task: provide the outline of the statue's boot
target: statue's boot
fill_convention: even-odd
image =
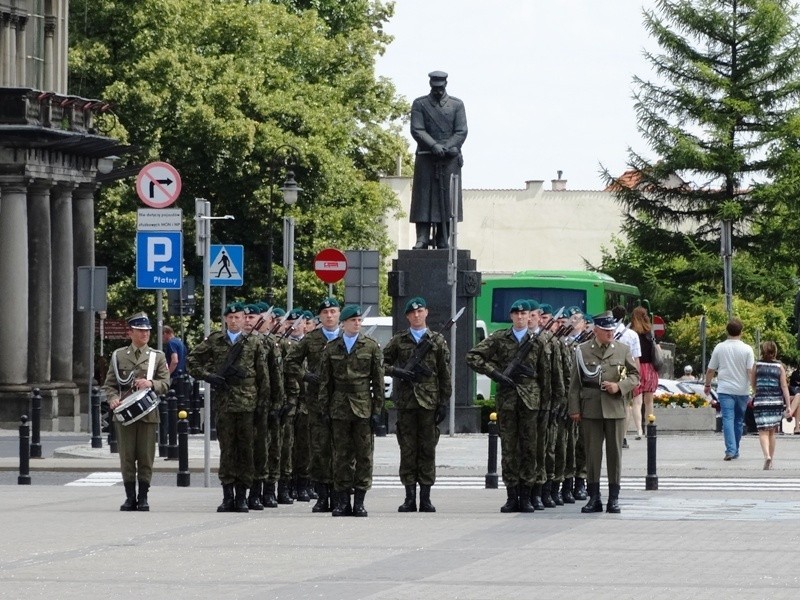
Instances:
[[[413,249],[427,249],[431,243],[430,236],[431,223],[416,223],[416,231],[417,239],[416,243],[413,247]]]
[[[448,225],[445,223],[440,223],[435,225],[436,234],[435,235],[435,245],[437,249],[449,249],[449,238]]]

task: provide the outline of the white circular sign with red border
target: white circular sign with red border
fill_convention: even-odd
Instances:
[[[347,260],[345,254],[339,250],[334,248],[326,248],[317,253],[314,259],[314,270],[317,276],[325,283],[332,284],[338,282],[345,276],[347,269]]]
[[[175,168],[166,162],[153,162],[142,168],[137,177],[136,184],[137,194],[144,204],[154,208],[166,208],[176,201],[180,193],[182,184],[180,176]]]

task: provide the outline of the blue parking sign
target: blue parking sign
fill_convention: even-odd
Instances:
[[[138,289],[182,289],[182,232],[170,231],[138,231],[136,241],[136,280]]]

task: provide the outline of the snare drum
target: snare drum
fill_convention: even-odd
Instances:
[[[118,406],[114,410],[114,418],[125,426],[129,425],[139,420],[154,410],[158,405],[160,400],[157,394],[151,389],[142,389],[129,396]]]

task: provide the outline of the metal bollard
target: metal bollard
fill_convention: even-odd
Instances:
[[[169,423],[168,436],[169,440],[167,448],[167,460],[178,460],[177,431],[177,398],[174,390],[169,390],[167,398],[168,406],[168,425]]]
[[[42,400],[39,388],[34,388],[32,395],[32,413],[31,428],[30,458],[42,458],[42,448],[40,440],[41,422]]]
[[[388,418],[388,412],[384,407],[380,415],[380,423],[375,429],[375,437],[386,437],[388,430],[387,424]]]
[[[18,485],[31,485],[30,468],[30,455],[29,436],[30,428],[27,423],[28,419],[28,415],[21,415],[21,424],[19,427],[19,452],[20,464],[18,480]]]
[[[178,413],[178,461],[179,459],[177,478],[177,487],[186,487],[190,486],[190,476],[188,456],[188,446],[189,422],[187,419],[188,414],[184,409]]]
[[[201,415],[202,403],[200,399],[200,395],[199,380],[194,380],[191,384],[190,420],[190,433],[197,434],[201,432]]]
[[[494,412],[490,414],[490,420],[488,424],[488,469],[485,478],[485,489],[498,489],[497,459],[498,455],[497,447],[498,441],[498,435],[497,414]]]
[[[655,416],[651,414],[647,416],[648,423],[646,427],[647,447],[647,463],[646,490],[658,490],[658,477],[656,471],[656,467],[657,427],[655,423]]]
[[[100,405],[101,401],[100,396],[100,389],[93,385],[91,393],[91,425],[92,429],[91,446],[93,448],[102,448],[103,446],[102,442],[100,418]]]
[[[109,411],[108,415],[108,430],[107,441],[111,454],[119,453],[118,446],[118,442],[116,434],[116,427],[114,415],[113,411]]]
[[[160,420],[159,424],[158,433],[159,438],[158,445],[158,456],[161,458],[166,458],[168,454],[167,448],[168,444],[168,430],[169,426],[168,419],[168,409],[165,396],[161,396],[158,408]]]

